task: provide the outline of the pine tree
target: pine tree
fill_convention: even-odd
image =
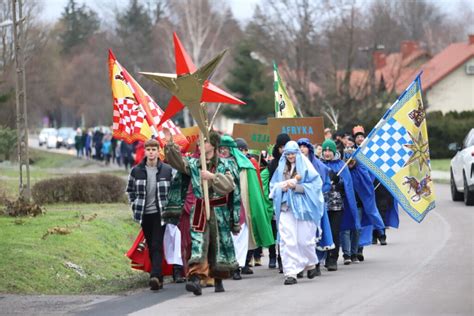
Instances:
[[[75,0],[69,0],[69,1],[62,14],[60,21],[64,28],[62,32],[59,35],[63,53],[67,54],[71,52],[72,49],[84,43],[92,34],[98,30],[100,25],[97,13],[88,8],[84,4],[78,8]]]
[[[256,122],[264,120],[267,116],[273,116],[274,107],[273,105],[274,99],[272,71],[271,67],[267,67],[258,60],[251,57],[252,49],[252,45],[248,42],[244,41],[238,45],[237,52],[234,57],[235,66],[231,69],[230,73],[231,77],[225,82],[226,87],[247,104],[230,108],[226,106],[223,112],[226,116],[234,118],[241,118],[248,122]]]

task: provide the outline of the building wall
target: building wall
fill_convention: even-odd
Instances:
[[[467,75],[465,71],[466,64],[474,64],[474,58],[471,58],[436,84],[426,92],[426,97],[429,104],[428,111],[441,111],[444,113],[451,111],[474,111],[474,75]]]

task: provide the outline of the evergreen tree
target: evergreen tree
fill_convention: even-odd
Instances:
[[[234,118],[241,118],[248,122],[257,122],[263,120],[269,116],[273,116],[274,108],[274,98],[273,83],[272,68],[266,66],[256,59],[252,58],[252,45],[248,42],[244,41],[238,45],[237,52],[234,57],[235,66],[230,72],[230,77],[225,83],[226,87],[247,104],[233,107],[227,106],[223,110],[224,115]]]
[[[69,1],[62,14],[60,21],[64,28],[62,33],[59,35],[63,53],[70,53],[72,49],[85,42],[92,34],[98,30],[100,25],[97,13],[88,8],[84,4],[78,8],[75,0],[69,0]]]
[[[125,52],[124,57],[136,66],[143,67],[145,62],[150,55],[152,47],[152,32],[153,24],[147,9],[136,0],[131,0],[127,9],[123,14],[117,14],[116,19],[117,23],[116,31],[118,36],[122,42],[122,47]]]

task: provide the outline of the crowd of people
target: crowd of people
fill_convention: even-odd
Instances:
[[[135,220],[141,223],[151,264],[149,285],[153,291],[163,288],[163,258],[173,266],[173,279],[178,283],[186,282],[185,290],[201,296],[203,286],[215,286],[215,292],[224,292],[223,279],[241,280],[243,275],[253,274],[252,266],[261,265],[262,249],[268,247],[269,259],[268,268],[284,274],[284,285],[294,285],[305,275],[309,280],[321,275],[321,264],[329,271],[337,271],[341,250],[343,265],[357,264],[365,260],[363,248],[371,244],[387,245],[386,227],[398,227],[398,212],[396,202],[390,194],[364,166],[351,159],[351,155],[365,139],[363,126],[355,126],[351,133],[332,133],[330,129],[325,129],[325,141],[321,144],[313,144],[306,137],[293,141],[286,133],[278,135],[271,155],[252,156],[245,140],[210,132],[204,147],[191,155],[182,153],[170,134],[166,133],[165,160],[159,160],[160,145],[154,138],[144,143],[144,156],[140,163],[131,170],[126,190]],[[208,183],[209,208],[205,207],[203,182]],[[206,170],[201,169],[200,153],[205,156]]]
[[[84,130],[79,127],[76,132],[75,139],[76,156],[79,158],[92,159],[103,162],[106,165],[115,164],[119,166],[124,166],[126,170],[139,163],[143,157],[143,143],[137,142],[130,144],[122,140],[119,140],[113,137],[111,133],[105,131],[101,128]]]

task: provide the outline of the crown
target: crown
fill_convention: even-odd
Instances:
[[[363,126],[359,125],[358,125],[354,127],[353,126],[352,134],[355,135],[358,133],[361,133],[365,134],[365,131]]]

